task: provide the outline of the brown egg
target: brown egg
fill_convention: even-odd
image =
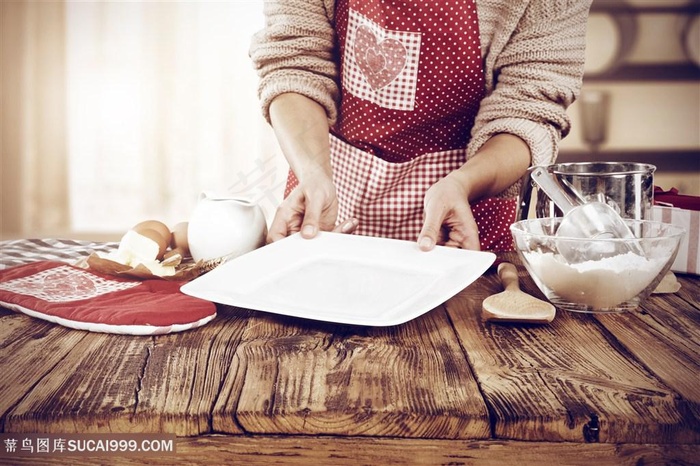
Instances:
[[[188,222],[180,222],[174,226],[172,232],[172,236],[171,240],[170,245],[173,250],[177,249],[183,252],[183,256],[189,255],[188,230]]]
[[[138,233],[141,233],[141,230],[149,229],[154,230],[159,233],[162,238],[167,241],[168,245],[170,242],[170,230],[167,225],[162,222],[155,220],[149,220],[138,223],[131,229]]]
[[[161,260],[168,247],[168,243],[167,239],[162,236],[160,231],[153,229],[145,228],[141,228],[139,231],[133,230],[140,235],[148,238],[158,244],[158,254],[156,258],[157,260]]]

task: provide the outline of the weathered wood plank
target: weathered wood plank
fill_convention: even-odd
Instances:
[[[559,311],[553,324],[541,326],[511,325],[484,323],[478,313],[469,310],[480,309],[480,302],[489,294],[500,291],[496,277],[492,274],[481,278],[482,286],[472,286],[447,303],[446,307],[453,321],[490,409],[496,437],[523,440],[627,442],[638,443],[691,443],[699,441],[700,435],[693,417],[679,400],[678,394],[658,379],[624,350],[593,316]],[[524,268],[519,267],[521,283],[526,291],[542,298]]]
[[[535,442],[439,440],[425,439],[383,439],[362,437],[264,436],[212,436],[177,438],[176,454],[164,454],[160,456],[50,456],[42,458],[42,465],[54,465],[91,466],[97,464],[144,465],[170,465],[174,464],[205,465],[233,464],[267,466],[273,464],[298,465],[402,465],[459,465],[500,466],[505,464],[532,465],[553,464],[611,466],[631,466],[650,464],[696,465],[700,454],[700,445],[610,444],[557,443]],[[36,465],[37,456],[13,457],[12,465]]]
[[[21,432],[166,432],[181,435],[195,435],[211,432],[211,411],[245,325],[246,311],[219,316],[207,326],[178,334],[146,337],[77,333],[86,337],[7,415],[6,431]]]
[[[0,415],[2,419],[1,425],[4,431],[5,417],[10,409],[24,397],[77,344],[86,336],[85,332],[74,331],[37,319],[32,318],[25,315],[8,311],[0,317],[0,364],[2,376],[0,378]]]
[[[139,380],[146,356],[153,346],[152,338],[88,333],[73,348],[6,416],[5,432],[47,432],[52,433],[75,432],[89,433],[119,431],[148,432],[138,423],[132,421],[132,414],[135,407]]]
[[[214,410],[214,432],[229,432],[233,416],[248,433],[286,433],[461,438],[489,438],[490,431],[486,407],[444,310],[441,306],[422,317],[403,325],[387,328],[366,328],[316,323],[260,313],[256,318],[258,323],[247,328],[238,351],[239,373],[229,372],[228,386],[244,378],[237,406],[221,397]]]
[[[618,315],[601,315],[596,317],[599,321],[622,345],[665,383],[676,391],[686,399],[694,403],[696,413],[700,413],[700,385],[699,381],[700,367],[700,311],[683,305],[684,302],[666,295],[662,298],[654,295],[643,305],[642,310]]]
[[[697,276],[686,274],[676,274],[677,279],[681,285],[681,289],[675,294],[688,303],[689,309],[693,309],[700,310],[700,281]]]
[[[197,435],[212,432],[211,419],[212,408],[219,396],[229,397],[228,393],[219,392],[229,371],[237,372],[234,357],[238,343],[248,322],[250,312],[221,306],[217,318],[206,326],[190,331],[156,337],[154,346],[150,350],[138,391],[138,403],[133,417],[151,432],[165,432],[183,436]],[[233,419],[232,433],[242,433]]]

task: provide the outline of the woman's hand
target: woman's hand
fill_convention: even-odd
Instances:
[[[466,187],[459,179],[457,172],[453,172],[433,185],[426,193],[424,200],[424,224],[418,238],[418,243],[421,250],[427,251],[432,249],[437,244],[475,250],[480,250],[478,229],[468,201],[469,197]]]
[[[299,184],[279,206],[269,229],[267,239],[268,243],[279,240],[300,231],[302,236],[307,239],[312,238],[320,231],[331,231],[345,233],[352,233],[359,226],[356,218],[348,218],[336,226],[336,222],[338,211],[338,204],[334,185],[328,176],[318,175],[309,179],[307,183]]]
[[[321,230],[330,231],[335,227],[338,211],[338,204],[334,184],[329,176],[320,173],[299,184],[279,206],[269,229],[267,241],[273,242],[300,231],[302,236],[306,238],[312,238]]]
[[[517,136],[505,133],[500,133],[491,137],[464,165],[436,183],[427,191],[424,200],[424,224],[417,240],[421,250],[429,251],[437,244],[441,244],[475,250],[480,250],[479,232],[469,203],[482,198],[497,195],[517,181],[526,173],[531,159],[529,146]]]

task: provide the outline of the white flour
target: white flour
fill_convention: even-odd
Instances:
[[[598,310],[613,307],[632,298],[642,291],[660,272],[665,264],[664,260],[651,260],[631,252],[595,261],[589,261],[571,265],[562,262],[552,253],[525,253],[535,275],[539,277],[542,283],[563,299],[574,303],[586,305]]]

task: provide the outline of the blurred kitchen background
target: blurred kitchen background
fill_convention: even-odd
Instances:
[[[257,78],[247,55],[250,36],[263,25],[262,0],[248,1],[125,2],[117,1],[3,1],[0,5],[2,26],[1,179],[0,239],[53,237],[117,241],[126,230],[144,219],[158,219],[170,225],[187,220],[201,190],[238,193],[260,203],[270,220],[283,191],[287,169],[271,131],[260,115],[256,94]],[[574,128],[562,144],[559,162],[599,160],[648,162],[658,166],[655,183],[665,189],[676,188],[684,194],[700,195],[700,0],[594,0],[589,24],[586,74],[581,98],[569,109]]]

